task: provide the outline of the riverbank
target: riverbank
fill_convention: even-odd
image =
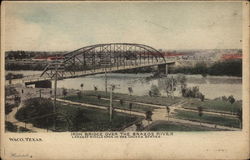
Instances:
[[[117,93],[113,93],[113,104],[115,108],[119,109],[130,110],[132,111],[146,113],[146,111],[152,111],[156,120],[160,117],[158,113],[159,110],[165,114],[167,114],[166,106],[170,108],[171,117],[185,120],[189,120],[195,122],[199,122],[211,124],[216,126],[218,125],[237,128],[240,128],[241,119],[240,115],[242,111],[242,105],[241,101],[238,101],[233,104],[231,104],[227,101],[221,99],[211,100],[207,99],[204,101],[199,100],[201,99],[194,98],[174,97],[176,98],[162,97],[138,96],[132,96],[124,94]],[[109,95],[104,92],[100,91],[85,91],[84,98],[76,95],[63,98],[75,102],[95,104],[100,106],[109,107],[110,103]],[[121,105],[121,100],[127,102],[127,104],[132,104],[130,109],[126,104]],[[200,105],[202,108],[202,116],[198,116],[200,115],[198,108]],[[133,108],[136,103],[137,107]],[[179,107],[172,107],[177,106]]]
[[[208,75],[220,76],[224,75],[225,76],[231,76],[242,77],[242,60],[227,60],[225,61],[218,61],[210,65],[205,64],[207,63],[202,62],[198,62],[196,65],[192,66],[186,66],[172,67],[169,71],[170,74],[175,74],[179,73],[186,74],[199,74],[205,77]]]
[[[233,121],[238,121],[236,117],[232,117],[230,113],[225,112],[223,116],[213,110],[204,110],[202,117],[198,117],[198,113],[197,106],[206,104],[208,107],[210,103],[214,105],[213,100],[206,100],[203,103],[200,99],[177,97],[173,98],[160,96],[161,97],[138,96],[113,92],[113,105],[115,113],[114,114],[119,117],[117,121],[120,125],[116,124],[114,128],[110,130],[118,130],[122,129],[135,131],[136,127],[135,123],[137,123],[139,119],[134,119],[131,121],[125,121],[126,117],[135,116],[145,116],[147,111],[151,111],[153,113],[152,118],[153,122],[161,120],[169,120],[175,122],[181,122],[188,126],[190,124],[198,126],[200,118],[202,123],[202,124],[208,127],[217,127],[218,130],[226,128],[230,130],[230,126],[237,127],[231,130],[238,128],[239,123]],[[99,124],[100,117],[104,116],[103,118],[107,120],[109,119],[110,93],[107,94],[103,91],[86,91],[70,89],[66,89],[67,94],[65,94],[65,89],[60,88],[58,91],[58,98],[69,99],[67,100],[58,100],[59,108],[60,113],[68,115],[67,117],[76,117],[80,107],[85,116],[88,115],[87,121],[83,121],[86,131],[90,129],[95,123],[102,126],[104,122]],[[35,97],[39,98],[41,92],[41,97],[53,98],[53,90],[49,89],[27,88],[19,86],[17,89],[21,94],[21,89],[26,98]],[[58,131],[65,131],[67,127],[65,122],[58,121]],[[219,113],[224,110],[219,108],[225,105],[220,105],[212,109],[216,109]],[[146,120],[142,120],[145,128],[149,124]],[[89,119],[94,123],[88,124],[89,128],[85,126]],[[169,117],[165,106],[169,106],[170,110]],[[213,121],[207,121],[207,117],[212,117]],[[79,91],[83,93],[80,98],[78,95]],[[42,127],[42,131],[46,131],[46,127]],[[104,130],[109,130],[107,127],[101,128]],[[193,106],[192,108],[184,108],[187,106]],[[190,126],[190,132],[194,127]],[[130,103],[133,103],[130,110]],[[183,115],[179,113],[184,111]],[[192,113],[191,117],[185,115],[189,115]],[[93,121],[91,117],[95,117]],[[52,126],[47,128],[50,130]],[[239,105],[234,106],[239,108]],[[122,105],[120,100],[124,103]],[[131,124],[131,127],[127,126]]]
[[[225,61],[218,61],[211,64],[208,64],[204,62],[198,62],[197,61],[195,65],[193,65],[171,66],[169,69],[169,74],[179,74],[177,73],[188,74],[201,75],[205,77],[208,75],[221,76],[231,76],[242,77],[242,60],[227,60]],[[41,71],[49,64],[45,63],[38,63],[26,64],[26,60],[25,63],[17,62],[19,63],[6,63],[5,66],[5,71],[9,71],[30,70],[32,67],[33,71]],[[158,72],[158,71],[157,67],[148,67],[144,68],[139,68],[114,72],[117,73],[133,74],[142,73],[149,73]]]

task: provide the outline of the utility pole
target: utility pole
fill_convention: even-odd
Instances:
[[[56,58],[56,63],[55,67],[57,67],[55,69],[56,73],[55,73],[54,88],[54,104],[53,111],[54,115],[53,124],[53,129],[55,132],[56,126],[56,120],[55,116],[56,110],[56,104],[57,90],[57,78],[58,70],[57,57]]]
[[[172,84],[171,91],[171,96],[173,100],[174,96],[173,98],[174,89],[174,87],[173,89],[174,85],[173,83],[175,82],[173,82],[174,80],[172,75],[171,86]]]
[[[110,122],[112,122],[112,108],[113,110],[112,101],[112,97],[113,89],[116,87],[111,85],[110,98],[110,103],[109,112],[110,118]]]
[[[42,89],[39,89],[38,93],[39,91],[39,97],[41,100],[42,94]]]
[[[110,86],[110,103],[109,112],[110,118],[110,122],[112,122],[113,106],[112,102],[113,100],[113,96],[112,93],[113,95],[113,90],[118,87],[115,87],[120,85],[116,85],[112,84]]]
[[[105,67],[105,93],[107,96],[107,79],[106,66]]]

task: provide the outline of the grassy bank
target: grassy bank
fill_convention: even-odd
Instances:
[[[64,98],[62,99],[64,99],[76,102],[91,104],[96,105],[104,106],[108,108],[110,106],[110,102],[109,100],[99,99],[98,100],[97,96],[88,96],[84,95],[84,96],[80,98],[81,97],[76,96],[72,95],[74,96],[68,96]],[[146,106],[132,103],[132,107],[131,110],[134,111],[145,113],[147,111],[153,111],[153,110],[158,108],[159,107],[150,106]],[[113,107],[126,110],[130,110],[129,102],[123,102],[123,104],[122,105],[119,101],[115,101],[114,99],[113,103]]]
[[[222,112],[231,113],[233,111],[234,114],[237,113],[238,110],[242,108],[242,102],[238,101],[232,104],[227,101],[219,100],[207,100],[207,99],[203,102],[198,99],[190,98],[188,98],[186,99],[188,103],[183,106],[185,108],[197,109],[198,106],[202,106],[204,110],[218,112]]]
[[[149,131],[220,131],[220,129],[215,128],[211,128],[203,126],[192,125],[188,124],[179,123],[168,121],[159,121],[155,122],[149,125],[146,130]]]
[[[131,116],[127,114],[114,112],[113,115],[112,121],[110,124],[109,119],[109,111],[107,110],[102,110],[86,108],[75,106],[65,106],[61,105],[58,109],[57,111],[65,115],[77,118],[79,114],[79,112],[81,113],[84,120],[78,124],[80,126],[77,126],[79,131],[118,131],[130,124],[136,121],[142,120],[143,118],[144,117],[139,117]],[[72,118],[72,124],[77,119]],[[76,125],[74,123],[73,126]]]
[[[188,66],[178,67],[174,67],[169,70],[171,74],[181,73],[186,74],[201,74],[205,76],[208,75],[219,75],[236,76],[241,77],[242,75],[242,60],[228,60],[226,61],[220,61],[216,62],[211,65],[207,65],[206,63],[198,63],[194,66]]]
[[[28,129],[23,127],[19,127],[19,130],[17,126],[10,122],[6,121],[5,122],[5,131],[10,132],[30,132],[32,131]]]
[[[113,93],[113,99],[121,100],[119,99],[121,99],[125,101],[138,102],[152,104],[154,104],[168,106],[176,103],[183,99],[184,98],[179,97],[175,97],[174,99],[167,97],[151,97],[147,95],[142,96],[138,96],[134,95],[131,96],[127,94],[117,93]],[[103,91],[87,91],[83,93],[85,94],[83,95],[88,96],[92,96],[97,97],[99,95],[104,98],[109,98],[109,92],[106,96],[106,93]]]
[[[53,113],[53,103],[47,99],[43,98],[41,99],[37,98],[33,98],[26,102],[25,106],[19,109],[15,117],[20,121],[30,123],[39,128],[49,129],[53,129],[53,118],[57,119],[56,120],[56,131],[118,131],[134,123],[143,119],[145,117],[134,116],[130,116],[129,114],[113,112],[112,122],[109,121],[109,111],[107,110],[94,109],[90,108],[81,107],[74,105],[64,105],[60,103],[57,103],[56,112],[58,114],[54,115],[42,117],[44,115],[49,115]]]
[[[201,117],[197,114],[199,113],[187,111],[176,110],[175,116],[176,118],[188,120],[207,123],[215,124],[225,126],[237,128],[241,127],[240,126],[239,120],[235,118],[231,118],[220,116],[215,115],[203,114]]]

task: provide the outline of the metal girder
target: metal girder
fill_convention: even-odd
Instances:
[[[166,62],[163,54],[157,50],[152,47],[143,44],[127,43],[109,43],[105,44],[99,44],[83,47],[79,49],[67,53],[63,55],[65,60],[59,62],[60,64],[50,63],[44,70],[41,76],[46,75],[52,78],[54,77],[54,69],[56,65],[61,66],[63,66],[63,70],[61,70],[62,74],[59,75],[64,76],[63,72],[69,72],[72,76],[77,71],[94,70],[100,68],[105,68],[115,66],[118,68],[121,66],[125,67],[125,66],[142,64],[142,59],[144,63],[146,62],[150,63],[157,62]]]

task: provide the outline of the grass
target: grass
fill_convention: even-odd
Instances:
[[[57,102],[56,112],[58,113],[55,117],[56,121],[56,127],[55,131],[113,131],[118,131],[141,120],[145,117],[135,116],[130,116],[129,114],[113,112],[112,122],[109,121],[109,113],[108,109],[106,110],[97,109],[81,107],[76,105],[65,105]],[[44,112],[39,112],[45,108],[41,105],[37,105],[32,107],[26,106],[17,112],[16,117],[19,121],[24,121],[24,120],[28,123],[32,123],[36,127],[53,130],[53,116],[41,117]],[[22,119],[28,112],[30,117],[40,117],[36,120],[28,119]],[[49,113],[45,113],[48,114],[53,113],[53,110],[48,110],[48,107],[46,108]],[[38,109],[34,109],[35,106]],[[14,126],[9,126],[12,127]]]
[[[176,97],[173,99],[169,97],[151,97],[147,95],[141,96],[137,96],[132,94],[131,96],[127,94],[119,93],[115,93],[114,91],[113,95],[113,99],[121,100],[119,99],[121,99],[125,101],[138,102],[152,104],[168,106],[176,103],[183,99],[184,98],[178,97]],[[106,95],[105,91],[84,91],[84,96],[97,97],[99,95],[103,98],[110,98],[109,91],[107,95]]]
[[[5,115],[7,115],[11,112],[12,112],[15,107],[18,107],[19,104],[13,104],[5,103]]]
[[[221,129],[213,128],[212,128],[201,126],[187,124],[179,123],[168,121],[160,121],[150,124],[150,126],[146,129],[149,131],[218,131]]]
[[[176,112],[175,117],[178,118],[188,120],[200,122],[198,121],[202,120],[200,121],[204,123],[208,123],[215,124],[225,126],[239,128],[240,126],[239,120],[235,118],[231,118],[220,116],[215,115],[203,114],[201,117],[197,114],[199,113],[187,111],[176,110]]]
[[[18,127],[12,123],[10,122],[5,121],[5,131],[14,132],[18,132]],[[19,127],[19,132],[30,132],[32,131],[28,129],[23,127]]]
[[[127,94],[117,93],[113,93],[113,98],[116,99],[123,99],[125,101],[131,101],[145,103],[152,104],[163,105],[168,106],[178,102],[183,98],[177,97],[174,98],[174,99],[167,97],[151,97],[147,95],[142,96],[138,96],[134,95],[131,96]],[[85,94],[90,96],[94,96],[101,95],[101,97],[109,98],[109,92],[106,96],[106,93],[103,91],[86,91]]]
[[[110,102],[109,100],[99,99],[98,100],[97,96],[83,95],[80,99],[78,96],[74,95],[70,96],[68,96],[64,98],[62,99],[64,99],[76,102],[92,104],[97,105],[108,107],[110,106]],[[145,113],[147,111],[154,111],[152,110],[159,108],[157,107],[151,106],[147,106],[133,103],[132,106],[132,111],[135,111]],[[123,102],[123,105],[121,105],[119,101],[115,101],[114,99],[113,104],[113,106],[116,108],[127,110],[129,110],[129,102]]]
[[[237,111],[237,110],[242,108],[242,103],[240,101],[236,101],[236,102],[232,104],[228,102],[221,100],[206,100],[203,102],[198,99],[190,98],[188,100],[188,104],[182,107],[189,108],[197,109],[198,106],[202,106],[204,110],[218,112],[230,112],[230,114],[233,110],[234,115]]]
[[[57,112],[61,113],[70,118],[71,119],[71,123],[74,122],[74,118],[76,118],[78,113],[79,112],[83,113],[84,118],[82,118],[82,122],[78,123],[77,130],[80,131],[116,131],[120,130],[125,127],[129,124],[136,122],[134,121],[142,120],[143,117],[133,116],[130,117],[128,114],[120,113],[115,112],[113,115],[112,121],[110,124],[109,117],[109,111],[107,110],[102,110],[89,108],[85,108],[72,105],[69,106],[61,105],[57,108]],[[58,124],[58,129],[65,129],[63,125]]]

